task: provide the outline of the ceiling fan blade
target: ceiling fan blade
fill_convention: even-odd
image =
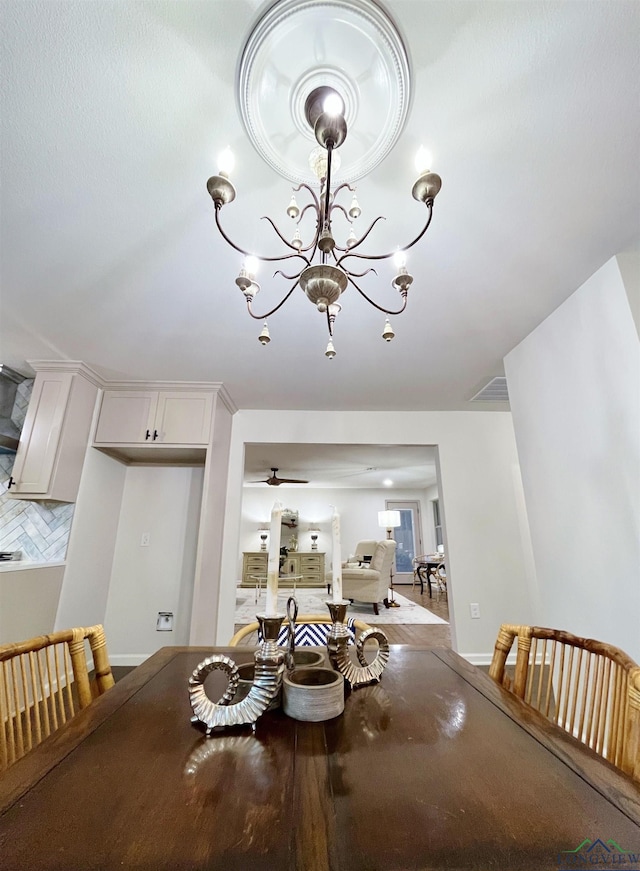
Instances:
[[[279,478],[277,475],[278,468],[271,467],[273,474],[272,476],[266,479],[257,480],[248,482],[249,483],[264,483],[270,486],[278,486],[283,483],[293,483],[306,484],[310,482],[300,479]]]
[[[300,479],[296,479],[278,478],[277,481],[278,484],[283,483],[293,483],[308,484],[309,482],[310,481]]]

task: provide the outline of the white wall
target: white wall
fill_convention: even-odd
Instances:
[[[104,622],[105,618],[120,509],[127,467],[97,450],[89,446],[85,459],[67,553],[67,565],[55,624],[56,630],[79,626],[89,626]]]
[[[637,332],[640,338],[640,251],[636,249],[623,252],[616,257],[625,288],[631,311],[632,316],[634,320]]]
[[[110,660],[115,665],[137,664],[161,647],[188,643],[203,476],[203,468],[157,466],[130,466],[126,470],[105,620]],[[172,632],[156,632],[157,614],[162,611],[174,612],[174,628]],[[141,546],[143,533],[149,534],[149,546]]]
[[[214,401],[211,445],[208,451],[204,472],[202,510],[198,540],[196,567],[196,581],[194,590],[189,639],[191,645],[210,644],[217,625],[220,589],[227,584],[221,584],[221,578],[227,579],[221,569],[224,538],[229,517],[229,509],[226,503],[228,464],[233,412],[218,393]],[[235,567],[231,566],[228,578],[233,589],[233,600],[235,604]],[[230,520],[234,528],[239,519],[239,513]]]
[[[326,553],[325,566],[328,571],[331,564],[331,506],[335,506],[340,515],[341,525],[342,559],[353,553],[359,540],[386,538],[386,531],[378,526],[378,511],[384,510],[386,499],[419,501],[422,521],[429,518],[430,504],[425,503],[425,490],[378,488],[355,489],[339,488],[335,489],[280,485],[277,489],[245,487],[243,491],[240,551],[257,551],[261,548],[258,528],[262,522],[269,522],[271,511],[276,500],[280,501],[284,507],[299,511],[299,523],[297,531],[299,551],[311,551],[311,541],[308,529],[310,523],[319,527],[318,540],[318,551]],[[241,578],[242,560],[240,553],[237,565],[237,578]]]
[[[489,661],[500,622],[529,622],[532,616],[527,559],[521,538],[520,505],[517,486],[518,462],[510,413],[494,412],[311,412],[242,410],[233,417],[226,506],[226,517],[217,634],[202,624],[202,633],[209,631],[208,643],[225,643],[232,635],[241,523],[242,482],[245,443],[284,442],[350,444],[418,444],[438,445],[442,508],[446,527],[452,630],[455,648],[476,662]],[[479,602],[482,618],[472,621],[469,613],[469,602]]]
[[[504,359],[540,592],[538,622],[616,644],[640,662],[640,350],[638,336],[618,266],[614,257],[599,270]]]

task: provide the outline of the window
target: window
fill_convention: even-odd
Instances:
[[[443,536],[439,502],[438,498],[432,502],[433,507],[434,523],[435,533],[436,549],[443,544]]]

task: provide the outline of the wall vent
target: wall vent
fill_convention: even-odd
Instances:
[[[487,402],[509,402],[507,382],[506,376],[496,376],[491,379],[481,390],[472,397],[470,401]]]

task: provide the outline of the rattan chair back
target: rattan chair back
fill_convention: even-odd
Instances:
[[[86,628],[75,628],[37,637],[23,642],[0,645],[0,770],[7,768],[89,704],[94,696],[100,695],[115,684],[108,658],[103,626],[97,625]],[[94,665],[94,672],[90,681],[85,645],[85,639],[89,643]]]
[[[613,645],[549,628],[503,624],[499,631],[489,672],[491,677],[535,709],[636,780],[640,782],[640,668],[626,653]],[[517,638],[515,672],[510,676],[505,663]]]

